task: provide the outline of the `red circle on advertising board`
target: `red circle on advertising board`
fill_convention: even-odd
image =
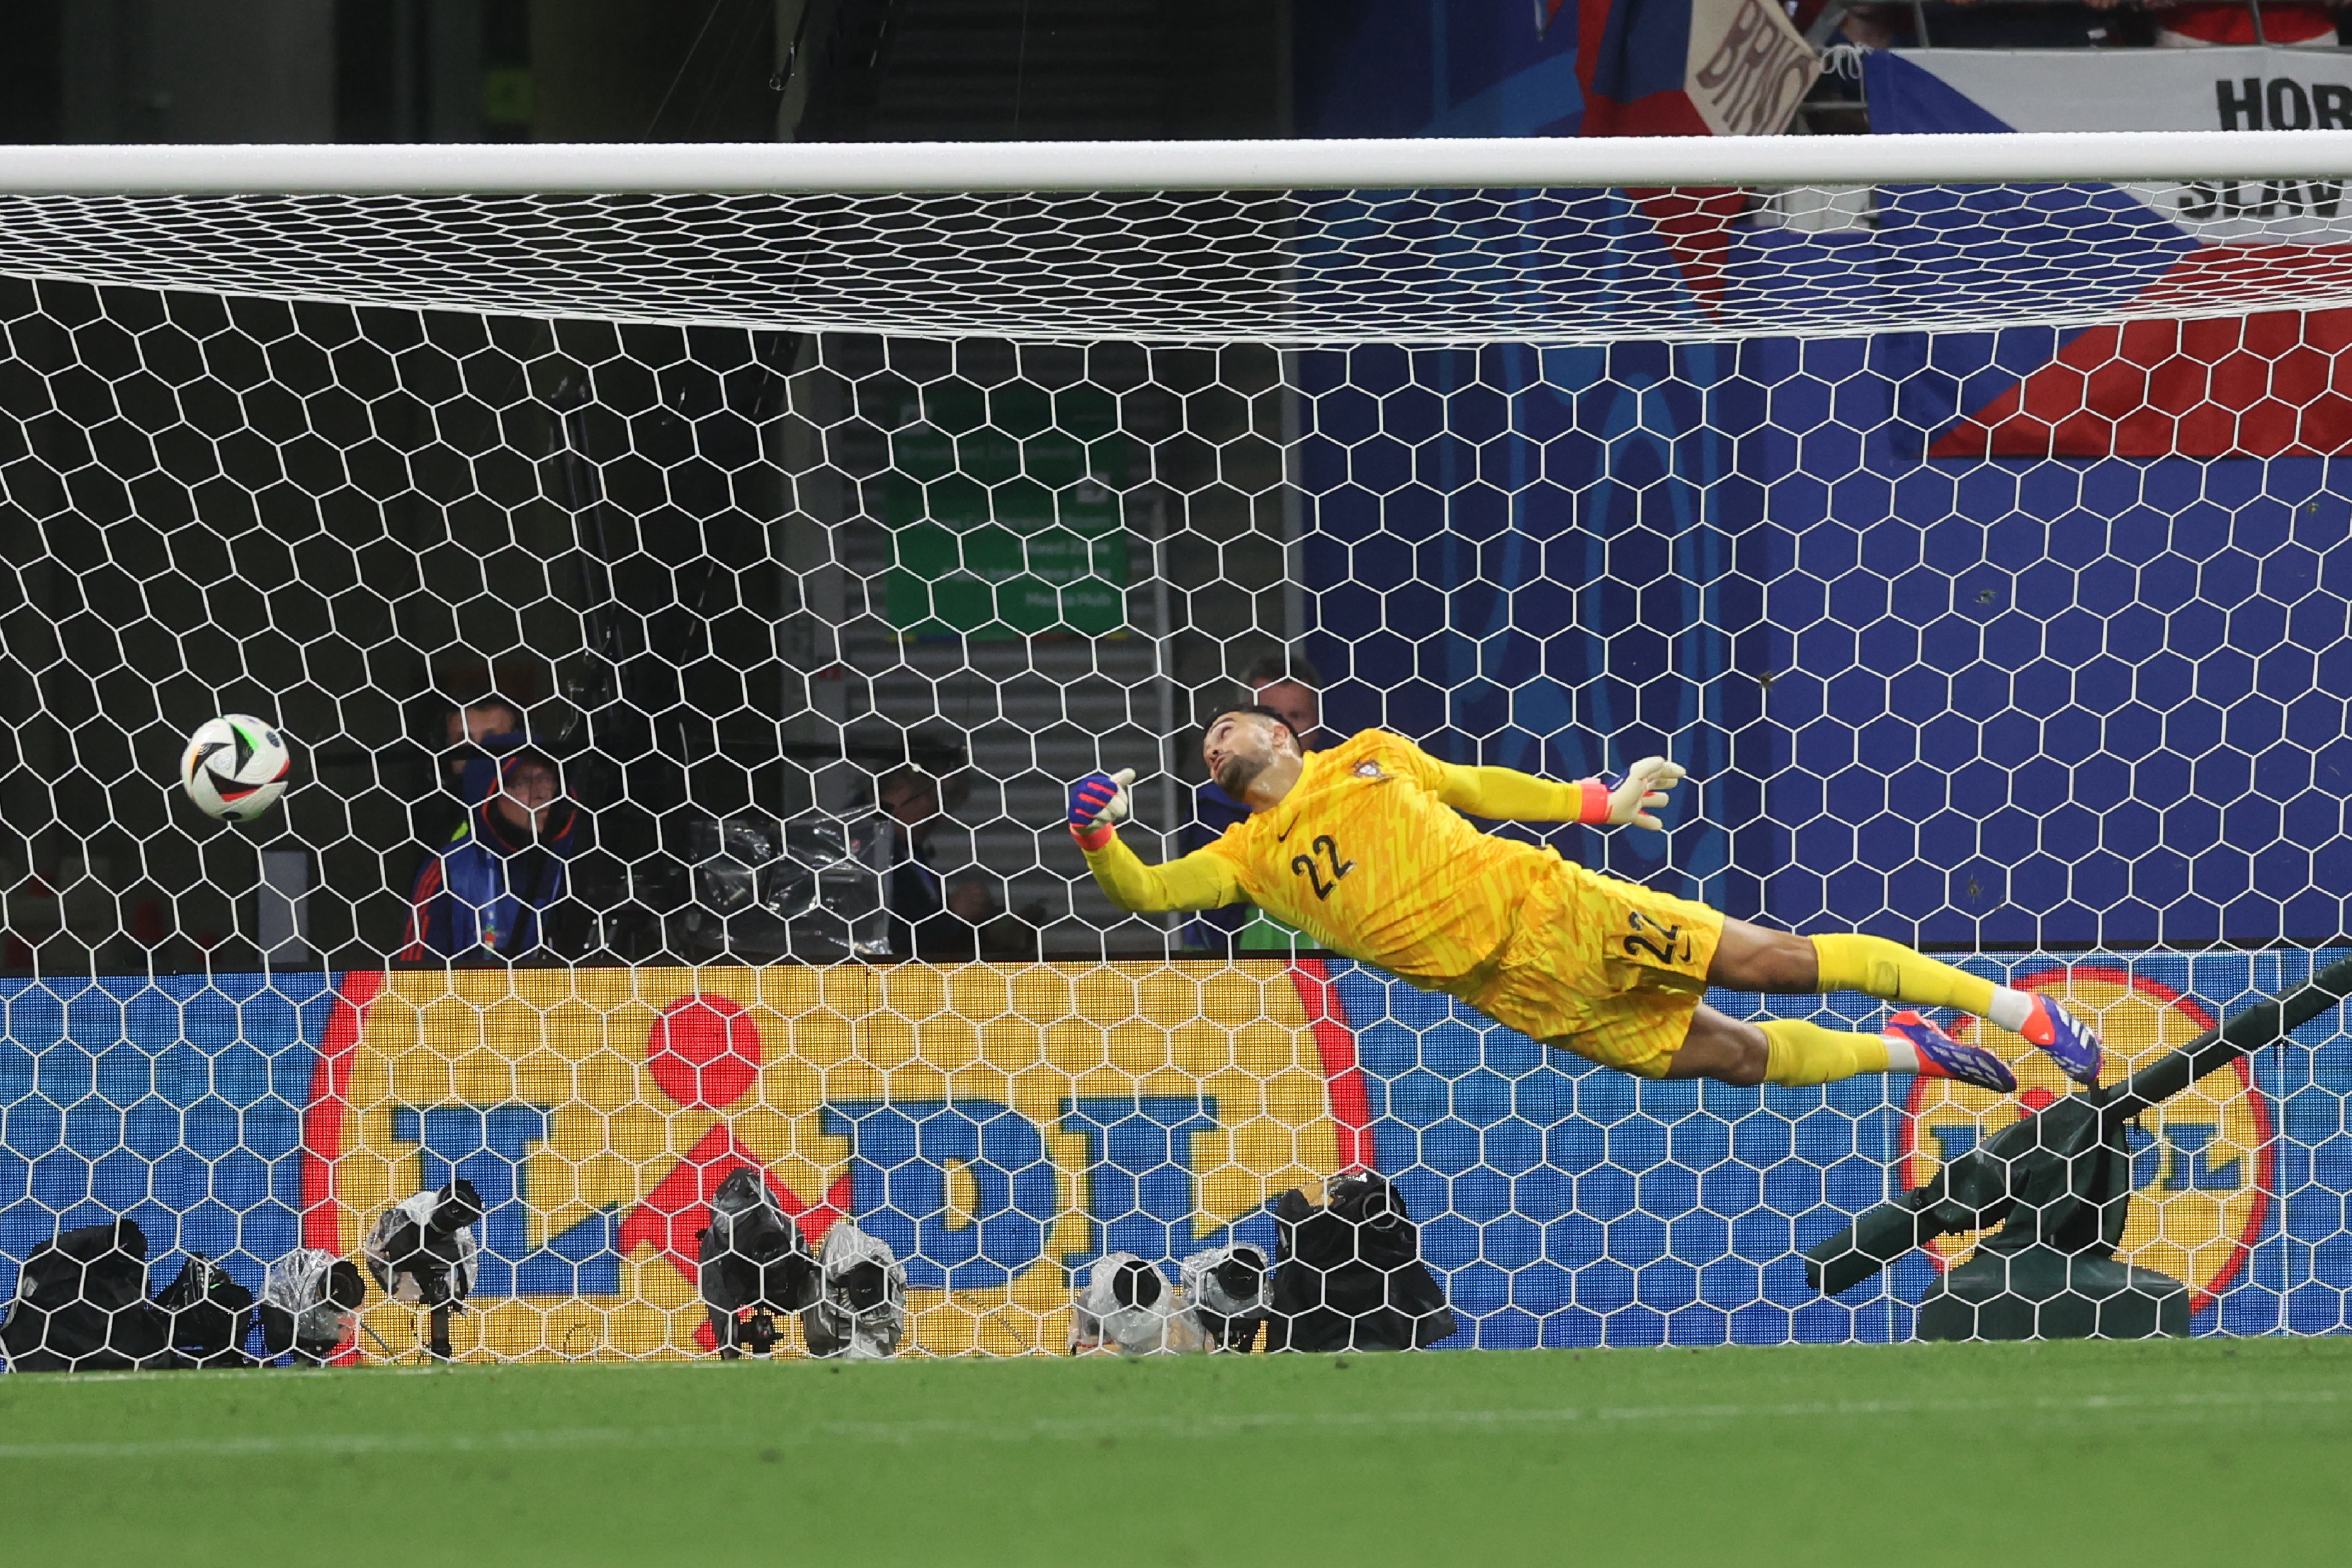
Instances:
[[[681,998],[666,1007],[652,1026],[647,1041],[647,1069],[661,1090],[681,1106],[716,1110],[741,1097],[758,1078],[763,1053],[758,1026],[742,1005],[728,998],[698,994]]]

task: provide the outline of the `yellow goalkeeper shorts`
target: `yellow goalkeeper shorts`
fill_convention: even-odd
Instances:
[[[1486,1015],[1546,1044],[1640,1077],[1663,1078],[1687,1034],[1722,932],[1724,916],[1707,906],[1562,861],[1557,875],[1540,879],[1522,902],[1512,936],[1459,995]]]

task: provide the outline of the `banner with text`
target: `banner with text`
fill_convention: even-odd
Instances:
[[[1875,133],[2352,129],[2352,52],[2275,47],[2012,51],[1950,49],[1895,50],[1867,57],[1865,72],[1871,126]],[[2333,245],[2352,241],[2352,215],[2341,180],[2134,184],[2119,187],[2200,242]]]
[[[202,1249],[253,1287],[268,1262],[304,1243],[348,1255],[388,1205],[459,1173],[484,1196],[484,1269],[455,1341],[466,1357],[571,1358],[702,1354],[692,1257],[712,1192],[730,1171],[755,1167],[813,1240],[847,1215],[908,1262],[911,1352],[1018,1352],[1062,1346],[1072,1272],[1106,1250],[1131,1250],[1163,1264],[1232,1236],[1272,1247],[1271,1198],[1354,1165],[1373,1164],[1398,1182],[1462,1326],[1449,1346],[1829,1342],[1907,1338],[1912,1301],[1967,1243],[1916,1256],[1843,1300],[1806,1289],[1801,1251],[2068,1085],[2012,1038],[1989,1042],[2022,1061],[2023,1094],[2004,1099],[1874,1078],[1809,1090],[1639,1081],[1543,1047],[1363,965],[1275,963],[399,973],[5,984],[0,1005],[0,1287],[57,1230],[128,1214],[149,1234],[156,1282]],[[2351,1326],[2352,1040],[2331,1015],[2246,1066],[2213,1074],[2135,1128],[2129,1257],[2191,1284],[2201,1331],[2340,1331]],[[1988,965],[2097,1016],[2121,1069],[2193,1037],[2216,1016],[2296,983],[2330,954],[2221,953]],[[406,1309],[372,1296],[362,1356],[414,1355],[421,1327]]]

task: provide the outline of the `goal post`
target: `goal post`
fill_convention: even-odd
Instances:
[[[1665,834],[1547,833],[1564,855],[1785,930],[1862,930],[1924,945],[2096,1015],[2119,1061],[2144,1064],[2344,952],[2352,643],[2352,132],[917,146],[0,148],[0,1287],[58,1229],[134,1216],[162,1277],[200,1249],[252,1286],[302,1246],[352,1258],[391,1205],[463,1175],[483,1206],[476,1300],[451,1330],[461,1357],[701,1354],[694,1236],[730,1173],[754,1167],[814,1247],[846,1218],[904,1266],[908,1353],[1060,1348],[1076,1280],[1116,1251],[1162,1268],[1236,1239],[1273,1247],[1272,1201],[1360,1165],[1395,1181],[1466,1346],[1900,1339],[1958,1237],[1832,1300],[1806,1287],[1802,1254],[2067,1087],[2029,1065],[2026,1100],[1876,1081],[1736,1092],[1614,1076],[1249,918],[1137,920],[1109,906],[1061,826],[1065,784],[1090,769],[1138,769],[1136,847],[1173,856],[1220,829],[1197,760],[1201,720],[1244,697],[1312,705],[1328,737],[1386,726],[1446,758],[1575,778],[1658,752],[1692,769]],[[2199,1082],[2134,1129],[2131,1262],[2184,1281],[2202,1331],[2341,1331],[2346,1317],[2343,1041],[2329,1024]],[[245,826],[199,816],[176,784],[184,737],[220,712],[282,727],[297,772],[282,804]],[[433,915],[453,881],[498,877],[539,889],[467,924]],[[545,764],[550,816],[498,818],[499,780],[526,751]],[[377,1291],[361,1354],[409,1353],[419,1327]]]

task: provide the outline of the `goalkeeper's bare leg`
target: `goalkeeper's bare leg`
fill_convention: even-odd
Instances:
[[[1706,978],[1727,989],[1796,995],[1853,988],[1886,1000],[1965,1011],[2020,1034],[2047,1053],[2076,1081],[2095,1082],[2101,1061],[2100,1043],[2090,1030],[2042,996],[2005,987],[1884,939],[1859,935],[1799,936],[1727,919]],[[1798,1019],[1744,1024],[1702,1004],[1667,1075],[1675,1078],[1705,1077],[1734,1083],[1814,1084],[1869,1072],[1909,1072],[1959,1079],[2006,1092],[2015,1082],[2004,1066],[1979,1047],[1954,1040],[1916,1012],[1899,1012],[1878,1036],[1836,1031]]]

